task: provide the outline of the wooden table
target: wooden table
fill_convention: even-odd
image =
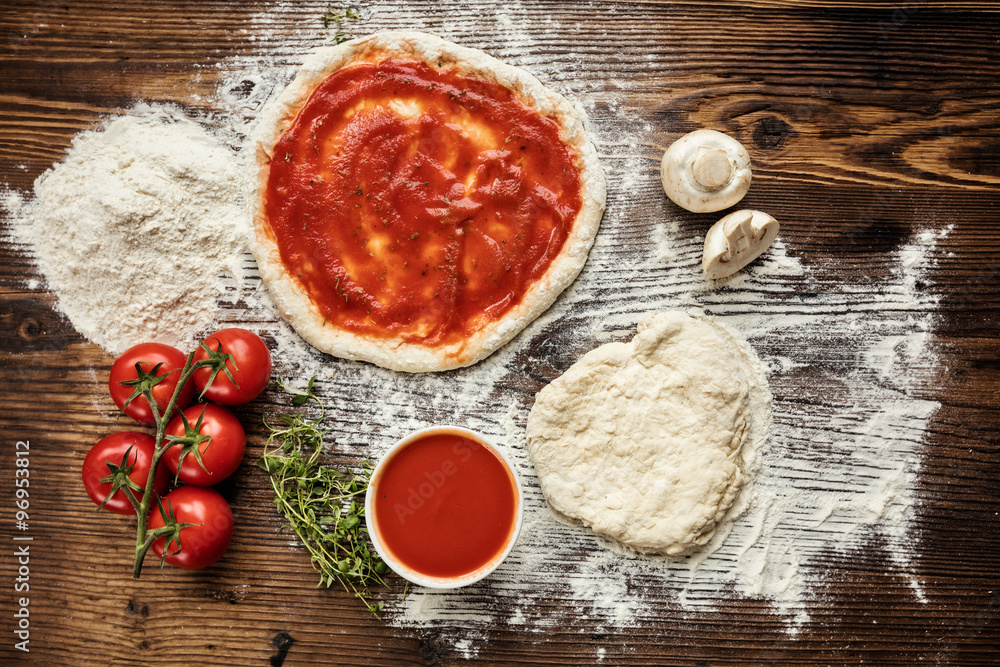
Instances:
[[[1000,18],[992,2],[919,2],[868,7],[860,3],[753,1],[731,8],[680,2],[535,2],[503,7],[471,0],[463,3],[371,3],[354,32],[418,25],[532,70],[546,83],[586,101],[594,124],[621,138],[634,129],[634,142],[599,142],[611,184],[608,215],[601,233],[618,245],[623,260],[649,253],[648,238],[669,215],[689,237],[712,221],[668,205],[654,184],[659,155],[672,140],[693,128],[716,128],[739,138],[751,151],[755,179],[746,203],[781,219],[784,248],[808,271],[854,286],[877,304],[894,254],[922,230],[953,229],[935,245],[921,289],[929,295],[930,359],[909,384],[908,399],[939,403],[917,441],[921,465],[913,481],[910,574],[923,588],[922,602],[890,560],[877,533],[819,556],[809,570],[818,579],[804,603],[811,619],[795,629],[763,599],[727,593],[702,610],[681,610],[669,593],[649,592],[640,620],[624,628],[567,613],[580,602],[563,589],[528,580],[544,598],[525,625],[504,621],[470,629],[461,623],[408,626],[377,621],[342,590],[317,589],[305,552],[280,535],[265,476],[252,465],[264,442],[258,416],[281,400],[274,392],[238,412],[249,428],[250,446],[242,473],[220,487],[239,518],[233,547],[218,565],[198,573],[148,567],[140,581],[129,577],[133,528],[126,519],[94,513],[80,482],[79,466],[92,441],[129,425],[105,396],[111,356],[82,337],[55,311],[53,295],[28,283],[42,279],[25,249],[6,236],[0,243],[0,487],[1,662],[5,664],[449,664],[465,660],[483,664],[776,664],[984,665],[1000,663],[1000,417],[997,412],[1000,329]],[[332,35],[319,24],[324,3],[204,2],[40,2],[9,0],[0,10],[0,182],[28,194],[34,179],[62,157],[74,136],[141,100],[182,105],[192,114],[219,111],[218,83],[251,60],[263,67],[288,67]],[[599,340],[578,334],[567,317],[519,337],[496,404],[517,403],[520,429],[532,395]],[[14,649],[17,573],[13,487],[17,441],[30,441],[30,654]],[[798,375],[802,385],[774,383],[776,404],[793,405],[837,370],[850,340],[821,341],[819,361]],[[622,181],[628,159],[643,166],[641,188]],[[372,422],[339,428],[378,433],[380,406],[370,406]],[[642,310],[642,298],[624,294],[623,310]],[[598,267],[580,280],[609,280]],[[750,341],[782,354],[781,344],[756,341]],[[697,252],[688,252],[688,268],[697,272]],[[352,365],[329,358],[338,373]]]

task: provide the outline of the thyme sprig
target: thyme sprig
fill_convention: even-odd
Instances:
[[[341,11],[334,10],[332,6],[328,6],[326,12],[320,16],[324,29],[329,29],[332,23],[335,27],[336,31],[332,39],[335,44],[340,44],[354,37],[346,29],[345,22],[350,21],[358,20],[362,18],[360,13],[355,7],[349,7]]]
[[[372,468],[367,460],[356,471],[345,466],[343,470],[325,464],[324,436],[329,431],[321,426],[326,414],[323,404],[313,391],[314,376],[303,393],[294,393],[280,377],[276,385],[293,394],[290,404],[300,408],[313,400],[319,407],[319,416],[313,419],[301,414],[280,414],[273,421],[263,420],[270,433],[258,466],[268,474],[275,494],[274,503],[287,522],[282,528],[292,530],[310,553],[311,563],[320,576],[319,586],[330,586],[336,581],[361,600],[376,618],[385,603],[374,599],[372,587],[387,587],[384,577],[390,570],[370,545],[365,520],[364,501]]]

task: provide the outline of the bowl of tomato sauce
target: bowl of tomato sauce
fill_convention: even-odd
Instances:
[[[435,426],[414,432],[394,444],[373,469],[366,499],[366,521],[369,534],[378,553],[390,568],[410,582],[432,588],[456,588],[479,581],[497,568],[514,547],[522,525],[522,490],[512,464],[503,451],[482,435],[459,426]]]

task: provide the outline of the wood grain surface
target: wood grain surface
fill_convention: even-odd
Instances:
[[[219,564],[200,573],[148,567],[140,580],[130,578],[134,527],[126,519],[92,512],[78,474],[84,454],[98,437],[130,426],[105,396],[111,355],[83,338],[58,311],[31,257],[0,221],[0,590],[0,661],[4,664],[406,665],[478,664],[751,665],[995,665],[1000,663],[1000,13],[988,2],[835,3],[749,2],[725,7],[701,2],[519,2],[506,7],[473,1],[366,3],[358,33],[417,24],[532,71],[558,90],[590,99],[591,123],[613,128],[605,137],[628,137],[630,122],[646,124],[634,143],[607,141],[600,146],[610,182],[618,182],[628,160],[643,161],[654,175],[664,148],[682,133],[707,126],[742,140],[752,154],[755,182],[743,204],[779,216],[782,242],[825,282],[849,285],[879,303],[878,279],[893,272],[886,258],[922,228],[955,226],[937,248],[923,288],[933,300],[932,360],[909,387],[908,399],[939,403],[920,439],[921,467],[914,483],[912,575],[922,584],[924,600],[916,598],[874,533],[860,547],[814,554],[808,622],[794,632],[766,600],[724,594],[707,610],[681,613],[669,596],[652,594],[634,626],[622,629],[565,613],[579,602],[557,587],[532,609],[533,619],[558,618],[551,625],[498,623],[480,630],[474,651],[462,651],[449,625],[402,627],[378,621],[344,591],[319,588],[305,552],[280,533],[266,477],[252,465],[265,439],[259,414],[278,409],[275,392],[236,412],[248,427],[249,448],[242,472],[219,487],[238,515],[233,547]],[[219,85],[247,63],[292,71],[304,52],[330,41],[319,21],[325,2],[56,2],[6,0],[0,7],[0,185],[30,195],[33,180],[64,156],[75,135],[142,101],[178,104],[193,115],[220,114]],[[571,321],[556,321],[535,335],[519,337],[496,398],[530,407],[532,395],[596,343],[579,337]],[[602,229],[610,259],[646,255],[656,215],[670,214],[685,231],[704,227],[704,217],[667,207],[661,191],[645,185],[626,193],[612,187],[611,205],[627,212]],[[16,441],[31,441],[30,654],[14,649],[16,562],[13,489]],[[815,363],[774,393],[786,419],[825,390],[851,344],[840,339],[820,344]],[[378,406],[360,405],[337,426],[348,438],[354,421],[378,433]],[[617,293],[610,282],[593,297],[610,313]],[[744,305],[775,314],[762,291]],[[348,447],[340,460],[356,461],[365,453]],[[789,277],[779,288],[793,293],[803,285]],[[330,358],[330,366],[350,378],[348,365]],[[680,248],[696,267],[698,247]],[[428,420],[448,409],[421,406]]]

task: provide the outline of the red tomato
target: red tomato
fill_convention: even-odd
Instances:
[[[137,379],[136,363],[140,361],[143,372],[150,373],[156,364],[162,364],[155,375],[161,376],[170,371],[176,369],[152,388],[152,394],[161,413],[166,407],[177,385],[181,370],[186,362],[186,356],[176,348],[158,343],[141,343],[128,349],[117,358],[112,367],[109,380],[110,394],[116,405],[132,418],[144,424],[155,424],[152,411],[145,397],[138,396],[125,406],[126,400],[133,394],[135,387],[121,385],[121,381],[129,381]],[[194,385],[189,382],[182,391],[176,407],[182,409],[190,404],[194,397]]]
[[[145,490],[155,445],[154,437],[136,432],[120,432],[103,437],[90,450],[83,461],[82,474],[84,487],[89,497],[99,506],[112,490],[112,483],[99,481],[112,474],[107,464],[117,467],[121,466],[126,453],[131,448],[127,463],[133,466],[128,478]],[[125,495],[125,488],[121,488],[103,505],[104,509],[117,514],[134,515],[136,511]],[[162,465],[157,468],[154,485],[154,492],[161,496],[168,488],[170,479],[167,469]],[[137,501],[141,501],[143,491],[130,490]]]
[[[271,357],[267,346],[261,338],[252,332],[238,328],[228,328],[216,332],[205,339],[204,344],[211,350],[212,356],[200,345],[195,354],[194,361],[206,360],[218,353],[233,355],[224,364],[233,377],[232,381],[221,367],[212,379],[214,369],[207,367],[196,370],[192,378],[202,397],[224,405],[240,405],[251,401],[261,394],[270,381],[271,367]]]
[[[209,486],[225,480],[238,468],[243,459],[246,448],[245,431],[237,418],[225,408],[211,403],[188,407],[182,414],[187,419],[193,434],[211,437],[198,445],[203,467],[198,462],[193,449],[186,454],[180,466],[179,479],[189,484],[200,486]],[[182,448],[182,444],[174,444],[165,451],[162,459],[173,474],[177,474]],[[186,431],[182,418],[179,414],[170,423],[165,432],[165,436],[184,436]],[[203,420],[200,428],[196,427],[199,417]]]
[[[188,486],[181,486],[160,500],[167,516],[172,511],[178,523],[188,523],[199,524],[181,529],[179,534],[180,552],[176,542],[168,543],[166,562],[175,566],[188,569],[199,569],[207,567],[218,561],[229,547],[234,527],[234,519],[230,506],[218,492],[207,488]],[[154,508],[149,517],[148,528],[151,530],[165,526],[165,518],[158,509]],[[158,558],[163,556],[165,540],[162,536],[153,542],[152,549]]]

